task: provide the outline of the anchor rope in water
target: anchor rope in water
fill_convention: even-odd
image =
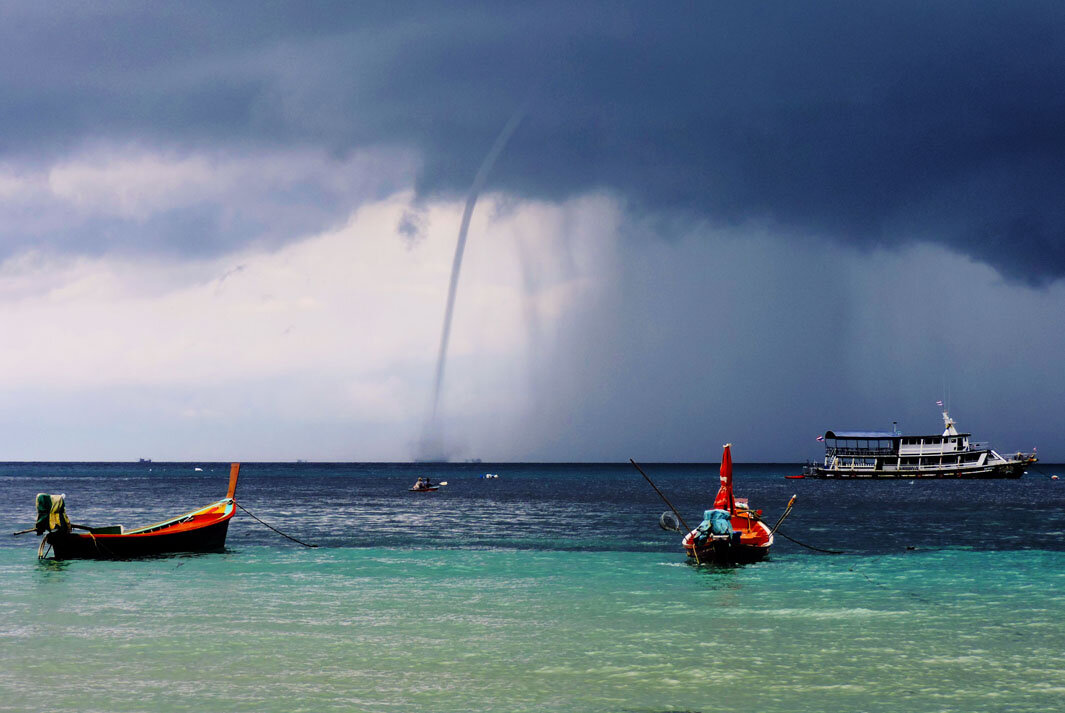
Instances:
[[[234,502],[235,505],[255,520],[261,524],[286,538],[306,547],[311,548],[317,548],[318,544],[310,544],[302,541],[283,532],[262,520],[249,511],[248,509],[236,502]]]
[[[782,531],[778,530],[775,534],[779,534],[786,539],[794,543],[811,550],[829,554],[845,554],[845,551],[819,548],[799,541],[789,536]]]
[[[828,554],[846,554],[846,551],[820,548],[801,542],[790,536],[778,529],[786,517],[790,514],[793,502],[789,504],[784,513],[772,529],[772,534],[778,534],[790,541],[803,547],[816,551]],[[753,517],[766,526],[767,524],[764,519],[757,515]]]
[[[1033,466],[1029,466],[1030,469],[1048,478],[1052,478],[1055,477],[1054,474],[1047,473],[1047,472],[1039,468]]]

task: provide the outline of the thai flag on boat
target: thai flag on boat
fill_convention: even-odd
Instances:
[[[936,404],[938,405],[936,406],[942,407],[943,405],[943,401],[941,400],[937,400]]]
[[[823,435],[818,435],[815,439],[819,442],[823,442],[825,440]]]

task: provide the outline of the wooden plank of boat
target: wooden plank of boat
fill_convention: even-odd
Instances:
[[[225,498],[194,511],[154,524],[130,530],[119,527],[87,528],[87,533],[53,531],[47,535],[56,559],[124,559],[178,553],[198,553],[224,551],[229,522],[236,512],[235,492],[240,464],[234,462],[231,466],[229,485]]]

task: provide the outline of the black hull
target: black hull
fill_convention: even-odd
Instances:
[[[700,563],[707,563],[721,565],[747,564],[761,561],[767,558],[770,547],[735,545],[725,542],[708,546],[696,548],[697,557],[689,551],[688,555],[691,560]]]
[[[48,535],[56,560],[75,559],[129,559],[179,553],[207,553],[224,551],[229,522],[229,518],[197,529],[173,533],[154,533],[145,535],[93,536],[85,534],[62,535],[55,533]]]

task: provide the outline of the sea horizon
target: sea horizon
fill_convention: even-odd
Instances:
[[[667,506],[629,463],[506,465],[319,464],[243,464],[235,497],[252,514],[313,549],[266,529],[242,511],[235,514],[224,553],[117,561],[37,559],[37,537],[0,537],[0,710],[33,710],[46,689],[51,711],[166,712],[206,707],[234,711],[549,711],[581,713],[735,710],[753,707],[814,713],[910,709],[978,713],[1050,711],[1060,699],[1065,633],[1065,485],[1041,476],[1002,480],[876,481],[875,487],[827,480],[786,480],[789,466],[735,464],[736,493],[775,520],[793,494],[799,496],[766,561],[739,567],[694,566],[684,555],[677,534],[658,527]],[[32,526],[36,492],[65,493],[67,513],[75,523],[133,526],[160,520],[222,497],[229,463],[0,463],[0,525],[10,532]],[[719,482],[716,464],[667,464],[645,468],[683,517],[696,520],[711,503]],[[449,482],[436,493],[407,492],[417,474]]]

